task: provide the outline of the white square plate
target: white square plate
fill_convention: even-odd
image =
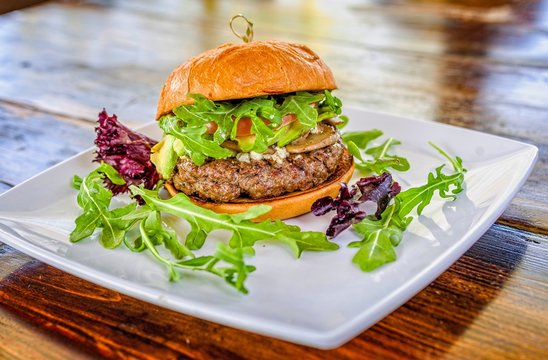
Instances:
[[[455,202],[433,201],[421,216],[413,221],[397,249],[398,260],[370,273],[361,272],[351,261],[356,249],[345,247],[349,242],[357,239],[357,235],[349,230],[336,239],[342,248],[335,252],[305,253],[297,261],[286,247],[270,242],[257,243],[255,256],[247,261],[258,268],[247,280],[248,295],[241,295],[221,280],[202,273],[186,272],[179,283],[170,283],[165,268],[146,254],[133,253],[122,247],[115,250],[105,250],[95,239],[87,239],[77,244],[70,244],[68,238],[79,210],[76,204],[76,193],[69,184],[73,174],[84,176],[97,165],[91,163],[92,149],[80,154],[11,189],[0,197],[0,240],[36,258],[77,276],[142,300],[204,319],[298,343],[325,349],[336,347],[351,339],[390,313],[430,283],[462,255],[496,220],[525,181],[536,160],[538,150],[534,146],[474,131],[440,124],[357,110],[346,110],[351,119],[347,130],[381,129],[385,135],[377,140],[393,137],[403,142],[395,151],[400,155],[408,158],[412,167],[407,173],[393,173],[404,189],[425,183],[428,172],[447,161],[426,143],[432,141],[452,155],[460,155],[468,171],[465,178],[465,190]],[[319,218],[308,215],[288,221],[306,230],[325,230],[329,221],[329,216]],[[226,240],[223,232],[215,232],[203,251],[213,251],[216,242]],[[159,131],[155,124],[150,124],[141,130],[159,139]]]

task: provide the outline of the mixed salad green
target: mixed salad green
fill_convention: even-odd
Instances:
[[[363,271],[372,271],[383,265],[396,259],[395,247],[401,242],[405,232],[415,213],[419,216],[435,195],[452,201],[463,189],[465,169],[460,158],[451,156],[435,145],[430,144],[451,163],[453,169],[448,172],[445,165],[441,165],[428,175],[423,185],[401,191],[387,170],[406,171],[411,166],[404,157],[388,154],[399,142],[390,138],[379,146],[369,147],[370,142],[383,134],[378,130],[343,134],[343,138],[356,159],[358,170],[370,175],[351,187],[343,185],[338,197],[321,199],[322,215],[334,209],[336,214],[331,221],[330,227],[335,226],[338,232],[327,236],[324,232],[306,231],[280,221],[252,222],[253,218],[269,212],[269,206],[256,206],[240,214],[219,214],[195,205],[186,195],[181,193],[171,198],[162,197],[162,181],[146,182],[143,174],[151,174],[153,166],[145,156],[154,145],[154,141],[129,129],[118,122],[115,116],[108,116],[104,110],[100,115],[96,142],[98,167],[82,178],[75,175],[72,184],[78,190],[77,201],[83,212],[75,219],[75,227],[70,236],[71,242],[79,242],[98,232],[98,239],[105,248],[112,249],[122,245],[135,252],[147,251],[168,269],[170,280],[175,281],[180,278],[179,270],[203,271],[222,278],[240,292],[247,293],[244,280],[256,269],[244,261],[255,252],[253,248],[259,240],[274,240],[289,247],[298,258],[305,251],[334,251],[340,247],[333,240],[340,231],[350,228],[362,239],[349,243],[349,247],[358,249],[352,261]],[[279,103],[266,97],[264,107],[257,106],[255,112],[262,117],[271,111],[274,124],[286,111],[297,111],[300,96],[317,96],[321,104],[316,113],[299,121],[298,127],[310,127],[321,118],[340,113],[340,103],[327,92],[322,95],[298,94]],[[212,231],[220,229],[230,232],[231,236],[227,244],[219,244],[214,254],[201,256],[194,253],[202,247]],[[184,150],[193,145],[186,144],[187,130],[175,125],[174,115],[162,119],[163,125],[174,138],[182,141]],[[220,141],[231,136],[220,115],[217,129],[210,139],[202,138],[198,141],[217,149]],[[171,214],[191,224],[183,242],[179,234],[164,221],[164,214]],[[134,201],[113,209],[111,201],[114,195],[128,189]],[[279,136],[265,137],[253,143],[258,149],[274,140],[287,142],[289,129]],[[377,205],[373,214],[367,214],[361,205],[371,200]],[[216,105],[196,96],[196,109]],[[200,134],[205,134],[206,123],[197,116],[196,123]],[[171,255],[166,255],[157,247],[164,247]],[[230,112],[241,114],[234,107]],[[211,156],[205,152],[200,156]],[[176,112],[187,111],[180,108]]]

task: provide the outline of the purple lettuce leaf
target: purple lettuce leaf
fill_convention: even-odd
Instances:
[[[384,211],[391,199],[399,193],[401,189],[400,185],[396,182],[392,182],[392,177],[389,172],[385,172],[379,176],[363,178],[356,182],[355,186],[359,189],[361,195],[358,200],[361,203],[368,201],[372,201],[377,203],[377,209],[375,215],[379,220],[383,211]]]
[[[331,211],[336,211],[336,215],[332,219],[326,231],[326,235],[331,238],[334,238],[353,224],[362,221],[367,215],[364,204],[367,202],[373,202],[376,207],[375,215],[379,220],[382,213],[388,205],[391,199],[399,193],[401,188],[397,182],[393,182],[392,176],[386,171],[383,175],[362,178],[349,188],[345,183],[342,183],[337,197],[333,198],[329,196],[316,200],[312,205],[312,213],[317,216],[324,215]]]
[[[98,126],[94,129],[97,135],[95,143],[97,147],[95,161],[108,163],[115,168],[126,181],[126,185],[115,185],[107,178],[105,178],[105,186],[112,191],[114,195],[122,193],[129,192],[129,185],[142,185],[148,189],[153,189],[160,178],[154,166],[150,160],[150,153],[151,149],[157,142],[150,138],[126,127],[119,122],[116,115],[109,116],[104,108],[98,119]]]

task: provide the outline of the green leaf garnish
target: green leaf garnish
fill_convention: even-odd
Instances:
[[[380,145],[375,147],[368,147],[369,143],[384,134],[382,131],[375,129],[374,130],[343,133],[342,137],[348,148],[350,153],[355,157],[355,167],[359,170],[365,173],[380,174],[390,169],[403,172],[409,170],[410,165],[407,159],[396,155],[392,155],[388,153],[391,148],[402,143],[394,138],[390,138]],[[364,152],[362,155],[362,149]]]
[[[386,263],[396,260],[395,248],[402,240],[404,232],[413,218],[410,214],[414,209],[420,217],[425,207],[429,205],[436,191],[441,198],[455,200],[457,194],[463,191],[464,174],[467,170],[462,167],[462,160],[458,157],[452,158],[444,151],[432,143],[431,145],[450,161],[453,166],[454,174],[445,174],[441,171],[446,165],[437,166],[434,173],[429,173],[426,184],[403,191],[394,198],[394,203],[387,207],[382,214],[380,221],[370,215],[359,223],[352,225],[356,232],[362,236],[362,240],[350,243],[348,247],[355,247],[360,248],[352,260],[364,271],[372,271]]]
[[[388,151],[394,146],[402,143],[394,138],[390,138],[379,146],[367,149],[365,153],[373,157],[374,161],[370,162],[365,162],[362,164],[358,165],[358,168],[379,174],[385,171],[386,169],[391,168],[395,170],[403,172],[409,170],[410,166],[408,160],[400,156],[388,154]]]
[[[195,258],[190,249],[180,242],[176,232],[163,223],[159,212],[146,205],[138,207],[135,202],[119,208],[109,209],[113,192],[103,187],[102,181],[106,175],[114,184],[123,184],[123,180],[112,166],[104,163],[91,172],[83,179],[77,176],[73,177],[73,186],[79,190],[77,201],[83,212],[75,221],[75,228],[69,237],[72,242],[80,241],[92,235],[98,229],[102,230],[99,239],[104,248],[114,249],[123,242],[130,251],[139,252],[147,250],[160,262],[168,268],[170,281],[180,280],[180,275],[176,269],[180,269],[204,271],[220,277],[239,291],[247,293],[244,282],[250,272],[254,270],[253,266],[246,265],[244,261],[244,255],[252,253],[249,249],[241,247],[231,249],[220,243],[214,255]],[[248,221],[249,217],[254,217],[269,210],[261,207],[248,213],[233,215],[237,221]],[[174,260],[164,256],[157,250],[157,246],[163,246],[170,251]],[[129,232],[138,223],[139,235],[131,240]],[[158,191],[149,190],[153,193]]]
[[[360,149],[366,149],[368,144],[372,141],[383,135],[383,131],[376,129],[364,131],[345,132],[342,134],[342,138],[345,143],[352,142]]]
[[[232,248],[243,247],[251,247],[259,240],[277,240],[288,245],[298,258],[304,250],[312,251],[326,251],[338,249],[338,245],[328,241],[324,233],[301,231],[300,227],[288,225],[281,221],[265,221],[257,223],[252,222],[248,219],[267,213],[271,208],[267,206],[253,207],[244,213],[235,215],[227,214],[218,214],[210,210],[197,206],[184,194],[180,193],[169,199],[165,200],[160,198],[157,192],[138,187],[130,186],[132,194],[141,196],[150,207],[158,211],[166,212],[188,221],[191,226],[191,230],[186,239],[185,244],[191,249],[199,249],[203,244],[206,238],[213,230],[222,229],[230,231],[232,234],[229,243]]]
[[[202,165],[207,157],[212,157],[217,159],[229,157],[233,155],[233,152],[222,147],[213,140],[209,140],[203,137],[207,129],[205,124],[198,126],[189,126],[183,127],[179,126],[180,120],[174,116],[163,116],[159,125],[165,134],[171,135],[182,142],[184,154],[191,158],[196,165]]]
[[[73,179],[73,187],[79,190],[77,197],[77,203],[83,210],[82,214],[75,219],[76,228],[70,234],[70,242],[77,242],[87,237],[91,236],[98,227],[103,229],[100,239],[100,243],[107,248],[114,248],[122,242],[125,230],[133,224],[134,220],[123,220],[123,216],[135,210],[136,204],[130,204],[124,207],[111,211],[109,208],[112,196],[112,192],[103,187],[103,180],[106,175],[115,185],[123,185],[125,182],[112,166],[106,163],[101,163],[96,169],[83,179],[75,176]]]
[[[249,249],[240,248],[232,249],[222,243],[218,244],[217,249],[214,255],[203,256],[181,261],[173,261],[161,255],[156,248],[159,242],[150,235],[158,230],[157,225],[151,225],[145,221],[142,221],[139,226],[142,241],[144,245],[159,262],[165,265],[168,269],[170,281],[176,281],[180,280],[180,273],[175,269],[181,269],[197,271],[204,271],[222,278],[229,284],[244,294],[248,293],[247,287],[245,289],[244,283],[249,273],[255,270],[255,266],[246,265],[244,259],[244,255],[249,254]],[[224,263],[230,266],[218,266]]]
[[[73,177],[73,187],[79,190],[77,201],[83,212],[75,221],[75,227],[70,236],[72,242],[80,241],[92,235],[96,230],[100,230],[99,240],[105,248],[117,248],[122,242],[130,250],[136,252],[149,251],[155,259],[167,267],[171,281],[180,280],[180,274],[177,269],[203,271],[220,277],[239,291],[247,293],[244,283],[247,277],[256,268],[245,264],[244,256],[254,254],[253,245],[259,240],[273,240],[288,245],[298,258],[304,251],[326,251],[338,249],[338,245],[327,241],[325,234],[318,232],[302,232],[299,227],[287,225],[281,221],[264,221],[256,224],[250,220],[270,212],[270,207],[265,205],[255,206],[244,212],[230,215],[218,214],[195,205],[182,193],[166,201],[159,196],[159,189],[147,190],[141,187],[129,186],[133,195],[140,197],[147,203],[138,207],[136,201],[122,207],[111,209],[112,192],[103,186],[103,181],[106,176],[115,184],[123,184],[123,180],[112,166],[103,163],[83,179],[77,176]],[[229,245],[219,244],[214,254],[197,257],[191,251],[201,248],[208,235],[213,231],[220,229],[229,230],[232,234]],[[175,215],[189,222],[191,228],[183,245],[177,233],[162,221],[161,211]],[[158,249],[159,245],[170,251],[171,256],[164,256]],[[138,227],[137,235],[131,230]]]

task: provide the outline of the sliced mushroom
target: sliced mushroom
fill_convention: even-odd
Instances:
[[[318,131],[314,133],[312,131],[306,136],[301,137],[297,139],[290,144],[286,146],[286,150],[290,153],[302,153],[311,151],[323,148],[332,145],[337,142],[340,138],[340,136],[334,127],[320,123],[318,126]]]
[[[225,148],[236,152],[240,152],[241,150],[237,142],[235,141],[230,140],[226,140],[220,145]]]
[[[341,119],[337,117],[336,118],[332,118],[324,120],[324,122],[329,124],[335,126],[342,124],[344,121]]]

